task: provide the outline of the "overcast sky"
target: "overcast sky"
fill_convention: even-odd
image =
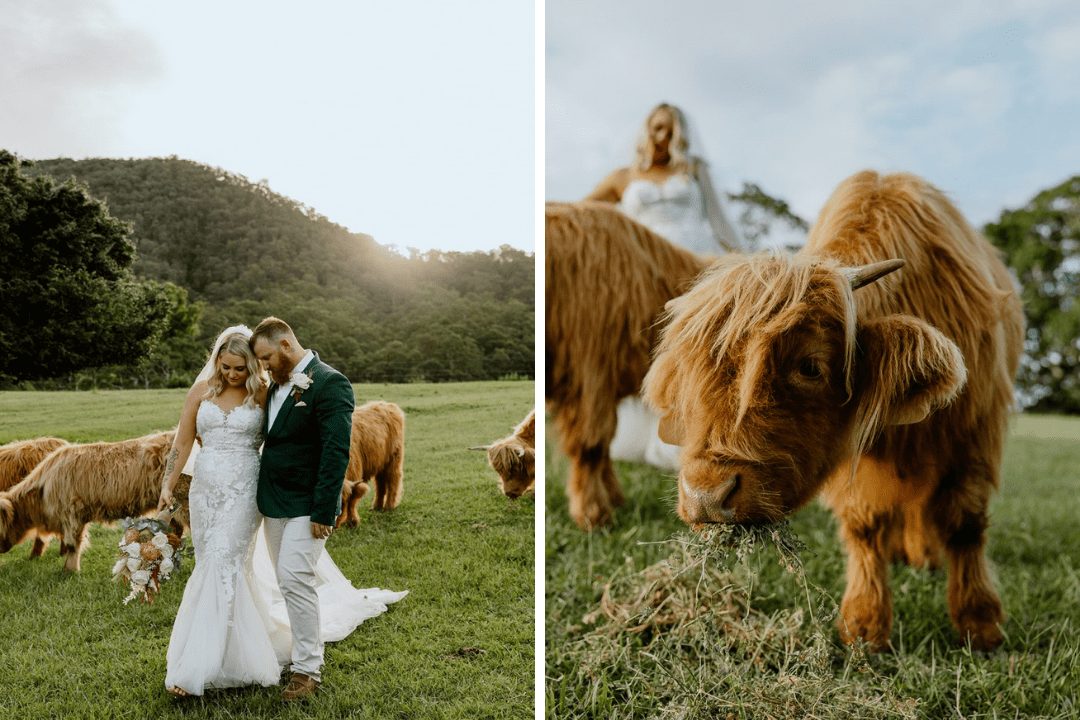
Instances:
[[[145,2],[141,0],[0,0],[0,146],[25,158],[181,156],[270,183],[271,189],[308,205],[350,230],[372,234],[382,244],[453,250],[491,249],[503,244],[533,250],[534,184],[534,13],[531,3],[499,0],[361,2]]]
[[[633,142],[648,110],[661,100],[682,106],[696,125],[718,184],[737,190],[743,181],[757,182],[765,191],[789,201],[797,213],[811,221],[840,180],[861,168],[918,172],[950,194],[970,220],[980,225],[1080,171],[1080,3],[1069,0],[991,1],[916,0],[902,3],[825,0],[811,2],[687,0],[662,3],[633,0],[548,0],[546,7],[546,196],[553,200],[583,197],[608,171],[631,162]]]

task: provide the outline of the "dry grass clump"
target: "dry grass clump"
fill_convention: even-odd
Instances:
[[[824,591],[806,581],[799,553],[805,547],[786,523],[756,527],[718,526],[699,534],[679,533],[667,542],[672,551],[667,559],[637,571],[630,562],[605,586],[598,606],[583,618],[590,628],[570,651],[586,679],[599,686],[611,703],[611,717],[697,718],[702,717],[807,718],[915,717],[917,701],[899,698],[888,690],[887,683],[867,683],[867,674],[874,673],[862,651],[850,652],[834,642],[831,623],[837,607]],[[805,606],[785,606],[769,610],[753,594],[760,556],[771,552],[802,589],[797,595],[805,597]],[[847,678],[852,672],[861,676],[858,683]]]

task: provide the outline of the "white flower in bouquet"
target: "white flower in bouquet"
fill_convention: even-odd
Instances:
[[[169,545],[167,537],[163,532],[157,532],[152,538],[151,542],[154,546],[160,550]]]
[[[125,546],[124,546],[123,550],[132,558],[139,558],[141,553],[141,545],[137,542],[132,542]]]
[[[159,576],[163,578],[168,578],[174,568],[172,560],[167,557],[162,560],[160,565]]]
[[[133,573],[139,569],[141,565],[141,560],[138,558],[127,558],[126,561],[126,565],[128,570]]]
[[[131,580],[133,586],[146,586],[150,579],[150,572],[147,570],[139,570],[132,573]]]
[[[112,570],[112,573],[114,576],[122,572],[127,565],[130,559],[131,558],[121,557],[116,562]]]
[[[174,551],[170,544],[169,545],[167,541],[166,544],[159,548],[161,553],[163,557],[167,559],[173,557]]]

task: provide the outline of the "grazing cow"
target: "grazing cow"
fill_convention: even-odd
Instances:
[[[570,204],[548,203],[546,210],[545,261],[546,340],[546,396],[560,435],[560,445],[572,463],[567,488],[571,517],[585,530],[610,522],[614,508],[624,501],[608,452],[616,428],[616,409],[621,398],[637,394],[649,365],[658,330],[657,320],[666,302],[686,290],[708,261],[665,241],[609,204],[584,202]]]
[[[111,522],[130,516],[138,516],[155,510],[160,493],[166,455],[171,446],[174,432],[170,431],[119,442],[103,442],[62,447],[52,452],[21,482],[5,493],[0,493],[0,552],[5,552],[26,538],[30,532],[58,534],[61,538],[61,554],[66,556],[65,569],[74,572],[79,571],[81,555],[87,540],[86,525],[91,522]],[[179,525],[188,526],[186,497],[188,476],[184,476],[173,495],[183,504],[176,520]]]
[[[932,561],[940,548],[948,559],[948,605],[953,624],[976,649],[989,650],[1001,643],[1002,607],[988,573],[984,552],[988,500],[999,482],[1001,456],[1023,337],[1023,316],[1013,282],[998,255],[939,190],[916,176],[864,171],[844,181],[827,202],[803,250],[793,257],[730,257],[719,260],[689,291],[668,305],[668,321],[644,386],[647,402],[661,413],[661,437],[682,446],[678,514],[688,523],[773,521],[789,514],[820,492],[839,520],[848,556],[847,587],[841,606],[840,633],[846,642],[863,637],[875,650],[888,646],[893,619],[887,567],[899,523],[904,558],[917,564]]]
[[[353,414],[349,464],[346,470],[342,493],[342,511],[336,522],[337,527],[347,524],[354,527],[359,524],[358,504],[369,489],[368,480],[373,481],[375,486],[374,510],[388,510],[397,506],[403,495],[404,430],[405,415],[398,405],[389,402],[373,401],[355,408]]]
[[[503,494],[510,499],[515,499],[533,489],[535,476],[534,472],[535,446],[535,410],[532,410],[520,424],[514,429],[513,433],[489,445],[472,448],[486,451],[490,465],[500,477],[500,488]]]
[[[65,440],[53,437],[44,437],[35,439],[13,442],[0,447],[0,492],[5,491],[22,481],[26,476],[44,457],[57,448],[68,444]],[[32,533],[28,537],[33,537],[34,542],[30,554],[31,558],[42,556],[51,538],[48,534]]]

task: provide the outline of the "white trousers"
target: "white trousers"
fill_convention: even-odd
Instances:
[[[275,568],[279,587],[284,598],[292,634],[291,664],[293,672],[299,672],[320,681],[324,654],[324,645],[320,632],[319,600],[315,585],[316,577],[315,567],[326,541],[312,537],[310,516],[292,518],[263,518],[270,559]]]

